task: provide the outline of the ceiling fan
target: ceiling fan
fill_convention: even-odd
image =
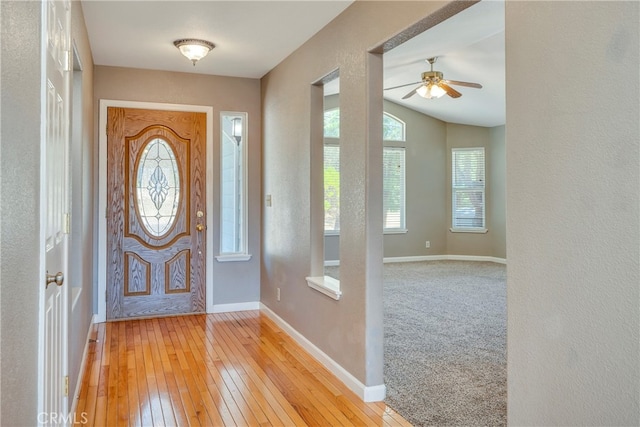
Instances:
[[[437,57],[433,57],[427,59],[431,67],[430,71],[422,72],[422,81],[406,84],[385,89],[390,90],[420,83],[420,85],[401,98],[406,100],[417,93],[421,96],[428,99],[435,98],[439,98],[445,94],[453,98],[461,97],[461,93],[448,85],[455,85],[481,89],[482,85],[475,83],[444,79],[442,72],[433,70],[433,64],[437,61]]]

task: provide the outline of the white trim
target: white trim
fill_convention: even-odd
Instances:
[[[340,290],[340,284],[339,280],[329,276],[318,276],[316,277],[306,277],[306,279],[308,286],[336,300],[339,300],[342,294]]]
[[[408,233],[408,229],[404,228],[389,228],[387,229],[383,229],[383,234],[385,235],[400,234],[404,234]]]
[[[449,260],[470,261],[491,262],[503,264],[506,264],[506,258],[500,258],[488,256],[479,256],[457,255],[446,255],[448,261]]]
[[[296,341],[301,347],[315,358],[319,362],[365,402],[370,402],[383,401],[386,394],[386,386],[383,384],[372,386],[366,386],[321,350],[264,304],[260,302],[260,310]]]
[[[218,304],[214,305],[211,313],[221,313],[241,311],[260,310],[260,302],[246,302],[244,303]]]
[[[235,262],[248,261],[252,258],[252,254],[223,254],[225,255],[221,255],[215,256],[215,257],[218,262]]]
[[[72,398],[72,403],[70,409],[69,415],[71,420],[79,420],[80,418],[74,416],[76,411],[79,398],[79,393],[83,378],[86,365],[88,352],[88,348],[90,343],[90,338],[93,331],[93,326],[96,322],[97,316],[98,315],[94,314],[91,319],[87,333],[83,354],[81,360],[80,369],[78,375],[76,386],[74,390],[74,395]]]
[[[472,233],[485,234],[489,231],[488,230],[487,228],[463,228],[457,227],[459,228],[450,228],[449,231],[453,233]]]
[[[387,257],[383,258],[383,263],[392,263],[413,262],[430,261],[453,260],[469,261],[492,262],[502,264],[506,264],[506,259],[497,257],[487,256],[456,255],[455,255],[429,255],[425,256],[415,256],[393,257]],[[332,261],[325,261],[325,266],[340,266],[339,260],[334,260]]]
[[[429,256],[418,256],[396,257],[385,257],[383,261],[385,263],[413,262],[426,261],[454,260],[467,261],[493,262],[495,263],[506,264],[506,259],[502,258],[487,256],[456,255],[431,255]]]
[[[106,188],[107,156],[107,136],[106,127],[108,107],[115,107],[194,112],[201,112],[206,114],[206,183],[206,206],[212,206],[214,198],[213,185],[213,166],[214,162],[213,143],[213,106],[143,102],[101,99],[99,107],[99,150],[98,206],[98,306],[96,322],[106,322],[106,208],[107,195]],[[213,312],[213,256],[206,256],[206,311],[209,313]],[[206,254],[213,254],[213,233],[214,227],[207,227]],[[213,209],[208,209],[206,218],[207,224],[213,224],[215,218]]]

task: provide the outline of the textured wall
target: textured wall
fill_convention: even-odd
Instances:
[[[487,183],[490,189],[490,199],[488,195],[487,204],[488,215],[490,220],[487,222],[492,243],[492,247],[491,256],[499,258],[506,258],[506,143],[505,126],[498,126],[490,129],[490,149],[488,162]]]
[[[485,223],[487,230],[492,222],[492,212],[489,208],[492,198],[492,189],[487,177],[491,170],[492,148],[490,133],[490,128],[447,123],[446,128],[446,179],[445,183],[447,190],[446,205],[447,227],[447,246],[446,253],[456,255],[493,256],[493,236],[490,229],[487,233],[455,233],[448,230],[452,225],[452,194],[451,187],[452,183],[451,148],[480,147],[485,147],[485,166],[486,170],[485,181]]]
[[[444,186],[446,149],[445,144],[446,124],[441,121],[390,102],[384,102],[385,111],[405,121],[406,125],[406,222],[407,234],[388,234],[384,236],[384,257],[418,256],[445,254],[447,225],[445,210],[446,187]],[[431,246],[428,250],[424,244],[429,239]]]
[[[0,341],[0,357],[2,365],[0,412],[3,426],[35,425],[37,421],[38,369],[38,328],[40,291],[43,275],[40,269],[40,226],[39,222],[40,204],[39,188],[40,184],[40,24],[41,6],[39,2],[1,1],[0,5],[1,21],[1,136],[2,156],[0,160],[2,221],[0,222],[1,238],[0,292],[1,296],[0,316],[2,327]]]
[[[261,171],[260,132],[261,122],[260,99],[260,80],[239,78],[112,67],[95,66],[94,95],[97,121],[99,100],[103,99],[213,106],[213,146],[206,149],[212,150],[214,155],[213,176],[217,181],[209,184],[214,185],[214,198],[211,208],[216,213],[213,222],[213,252],[207,256],[218,256],[220,243],[219,226],[219,199],[218,182],[220,174],[220,164],[219,159],[220,111],[248,112],[248,248],[253,257],[248,262],[230,262],[222,263],[214,262],[214,305],[260,301],[259,283],[260,279],[260,175]]]
[[[436,2],[356,2],[262,79],[263,107],[263,193],[272,195],[273,207],[263,209],[263,253],[261,301],[368,387],[382,384],[382,239],[380,228],[382,219],[381,180],[382,60],[366,52],[444,5]],[[340,104],[342,117],[341,146],[341,222],[340,251],[342,300],[334,301],[307,286],[305,278],[310,272],[311,241],[310,236],[310,124],[311,84],[336,69],[340,69]],[[276,288],[281,288],[281,301],[276,301]]]
[[[508,371],[508,422],[512,425],[640,425],[640,211],[640,167],[639,2],[506,2],[507,145]]]
[[[447,223],[445,213],[446,188],[444,183],[445,177],[445,123],[441,121],[388,101],[384,101],[384,111],[401,119],[406,125],[406,149],[405,153],[406,183],[406,222],[407,234],[384,234],[384,257],[397,257],[445,254]],[[325,236],[325,260],[338,260],[338,235]],[[425,248],[425,240],[431,241],[431,248]]]
[[[81,5],[79,1],[73,1],[71,21],[72,38],[83,70],[74,72],[73,97],[74,108],[78,108],[79,118],[71,125],[76,128],[76,132],[72,132],[71,152],[72,196],[72,224],[71,245],[75,245],[76,251],[72,250],[72,256],[76,254],[77,258],[71,258],[69,268],[76,268],[76,282],[67,284],[81,287],[82,291],[70,313],[69,334],[69,374],[70,396],[74,396],[79,392],[76,388],[88,331],[93,314],[94,268],[97,264],[93,250],[94,242],[94,224],[96,224],[97,213],[93,207],[94,194],[93,179],[94,170],[93,157],[94,150],[93,101],[93,61]],[[69,399],[69,406],[73,404],[73,399]]]

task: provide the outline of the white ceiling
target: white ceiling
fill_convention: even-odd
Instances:
[[[385,91],[384,98],[447,122],[491,127],[505,124],[505,55],[504,32],[504,1],[485,0],[468,8],[388,52],[384,56],[384,87],[389,88],[421,80],[421,73],[430,69],[426,59],[432,57],[438,57],[433,69],[444,73],[444,79],[480,83],[484,88],[479,89],[451,85],[463,95],[455,100],[446,95],[438,99],[425,99],[416,94],[405,101],[401,98],[420,84],[411,85],[401,88]]]
[[[95,65],[103,65],[252,78],[261,78],[351,4],[352,0],[242,1],[148,1],[83,0],[82,3]],[[420,81],[420,73],[429,69],[425,59],[432,56],[440,57],[434,68],[444,73],[444,78],[482,83],[483,89],[454,86],[463,96],[457,99],[444,98],[429,100],[415,95],[407,101],[400,99],[415,86],[386,91],[384,98],[448,122],[488,126],[504,125],[504,1],[486,0],[471,7],[385,54],[385,88]],[[173,45],[173,41],[182,38],[201,38],[215,43],[217,47],[194,67]]]

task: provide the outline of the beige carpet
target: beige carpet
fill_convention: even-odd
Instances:
[[[387,404],[416,426],[506,426],[506,266],[494,263],[451,261],[430,261],[425,262],[385,264],[384,277],[385,383],[387,387]],[[328,268],[328,274],[338,276],[337,268]]]

